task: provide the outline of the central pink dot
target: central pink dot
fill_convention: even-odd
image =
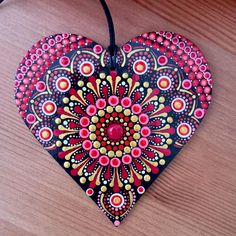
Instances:
[[[123,134],[123,130],[122,125],[118,124],[112,124],[108,127],[107,134],[108,132],[108,136],[111,140],[112,139],[116,140],[121,138]]]

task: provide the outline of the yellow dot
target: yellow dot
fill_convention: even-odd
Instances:
[[[111,80],[112,78],[109,74],[106,78],[107,80]]]
[[[84,83],[81,79],[79,82],[78,80],[78,86],[82,87],[83,85],[84,87]]]
[[[125,189],[128,190],[132,189],[131,188],[131,186],[132,185],[129,184],[125,185]]]
[[[64,162],[64,166],[65,168],[69,168],[70,166],[70,162],[66,162],[68,161]]]
[[[122,119],[120,119],[120,122],[123,123],[125,121]]]
[[[102,79],[104,79],[106,77],[105,73],[100,73],[99,77]]]
[[[127,73],[123,73],[122,76],[123,78],[127,79],[128,78],[128,74]]]
[[[62,143],[61,141],[57,141],[56,144],[57,147],[59,147],[63,144]]]
[[[119,142],[116,142],[116,145],[119,145]]]
[[[134,141],[131,141],[130,144],[131,147],[136,147],[137,145],[138,144]]]
[[[117,152],[116,150],[116,155],[117,157],[121,157],[122,155],[122,153],[119,149]]]
[[[172,139],[167,139],[166,142],[168,145],[172,144]]]
[[[149,87],[149,82],[144,82],[143,85],[146,89],[147,88]]]
[[[168,123],[172,123],[173,122],[173,118],[172,117],[168,117],[167,120]]]
[[[138,121],[138,117],[136,115],[132,115],[134,116],[131,116],[131,121],[133,122],[137,122]]]
[[[95,140],[96,138],[96,136],[93,132],[92,135],[91,133],[89,137],[90,139],[91,140]]]
[[[60,118],[56,118],[55,121],[56,124],[60,124],[61,123],[61,119]]]
[[[138,133],[136,133],[133,135],[134,139],[139,139],[140,138],[140,134]]]
[[[149,182],[151,178],[149,175],[145,175],[144,177],[144,181]]]
[[[118,105],[118,107],[117,105],[115,109],[117,112],[121,112],[122,110],[122,106]]]
[[[108,153],[108,157],[111,157],[109,158],[114,157],[114,151],[109,151]]]
[[[124,141],[122,140],[119,142],[122,144],[124,144]]]
[[[164,97],[160,97],[159,100],[160,103],[164,103],[165,99]]]
[[[186,135],[188,132],[188,128],[184,126],[180,128],[180,133],[184,135]]]
[[[90,73],[91,72],[91,68],[88,66],[84,66],[83,69],[84,73]]]
[[[102,117],[106,114],[105,113],[104,110],[99,110],[98,113],[99,116]]]
[[[51,105],[47,105],[46,108],[47,111],[49,112],[53,111],[54,107]]]
[[[90,131],[93,132],[96,130],[96,126],[94,125],[90,125],[89,128]]]
[[[106,192],[107,191],[107,187],[106,186],[102,186],[101,189],[102,192]]]
[[[93,123],[97,123],[98,121],[98,117],[97,116],[93,116],[91,119]]]
[[[125,153],[130,153],[131,151],[130,147],[125,147],[124,150]]]
[[[102,147],[101,149],[100,147],[100,152],[101,154],[105,154],[107,150],[105,149],[107,148]]]
[[[196,97],[196,95],[193,95],[192,98],[195,99]]]
[[[129,127],[126,127],[126,130],[129,131]]]
[[[48,131],[43,131],[42,133],[42,137],[46,139],[49,138],[50,134]]]
[[[138,71],[142,71],[144,67],[144,66],[140,64],[136,67]]]
[[[110,113],[114,112],[113,111],[113,107],[112,106],[108,106],[107,108],[107,112]]]
[[[63,99],[63,103],[68,103],[69,102],[69,98],[65,97]]]
[[[160,83],[161,87],[166,88],[168,86],[168,82],[164,80],[163,79]]]
[[[93,145],[95,148],[99,148],[100,146],[100,142],[99,141],[95,141],[93,144]]]
[[[129,178],[129,183],[133,183],[134,182],[134,178],[132,177]]]
[[[130,109],[125,109],[124,111],[124,115],[127,116],[129,116],[131,113]]]
[[[160,166],[161,165],[165,165],[165,161],[166,160],[162,159],[160,160],[159,161]]]
[[[86,182],[86,178],[85,177],[81,177],[80,179],[80,183],[84,184]]]
[[[173,104],[176,109],[180,109],[182,105],[179,101],[175,101],[177,102],[173,102],[175,103]]]
[[[130,136],[130,133],[128,132],[125,133],[127,134],[125,135]]]
[[[135,126],[134,124],[134,129],[135,131],[139,131],[141,128],[141,126],[137,124]]]

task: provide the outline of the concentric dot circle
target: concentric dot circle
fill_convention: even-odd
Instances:
[[[137,189],[137,191],[139,194],[143,194],[145,192],[145,188],[143,186],[139,186]]]
[[[166,56],[162,55],[163,56],[159,56],[157,60],[158,64],[162,66],[166,65],[168,62],[168,58]]]
[[[124,198],[121,194],[117,193],[115,193],[111,195],[110,199],[110,203],[113,207],[118,208],[122,207],[124,203]]]
[[[115,168],[119,167],[121,163],[120,159],[119,159],[115,157],[116,158],[112,158],[110,161],[111,166],[114,168]]]
[[[177,128],[177,133],[180,137],[185,138],[186,138],[190,136],[192,132],[192,128],[191,127],[188,123],[181,123]]]
[[[139,117],[139,122],[144,125],[145,125],[149,122],[149,118],[147,114],[141,114]]]
[[[147,63],[143,60],[138,60],[134,62],[133,66],[133,70],[136,74],[141,75],[145,73],[146,73],[146,72],[148,68],[148,67]]]
[[[62,92],[66,92],[70,89],[71,85],[70,80],[68,78],[64,77],[61,77],[57,79],[56,82],[56,87],[58,91]]]
[[[80,129],[79,134],[81,138],[87,138],[89,135],[89,130],[85,128],[81,128],[83,129]]]
[[[86,193],[88,196],[92,196],[94,194],[94,190],[92,188],[88,188],[86,191]]]
[[[164,91],[169,89],[171,86],[171,81],[169,77],[167,76],[161,76],[157,81],[157,85],[159,89],[164,90]]]
[[[141,135],[144,137],[148,137],[151,133],[151,131],[148,127],[144,126],[145,127],[142,127],[141,131]]]
[[[102,155],[101,157],[100,155],[99,162],[102,166],[106,166],[110,163],[110,159],[105,155]]]
[[[136,147],[132,149],[131,152],[132,157],[136,158],[140,157],[142,152],[140,148]]]
[[[184,99],[180,98],[176,98],[172,101],[171,105],[172,109],[176,112],[182,112],[186,107],[186,101],[185,103]]]
[[[83,127],[87,127],[89,125],[90,121],[88,117],[82,117],[79,122],[81,123],[79,124]]]
[[[131,108],[132,112],[135,114],[140,114],[142,110],[142,108],[140,104],[134,104]]]
[[[64,56],[60,58],[59,62],[61,66],[65,67],[69,65],[70,63],[70,59],[66,56]]]
[[[139,147],[143,149],[147,147],[149,143],[147,138],[143,138],[139,139],[139,143],[138,141]]]
[[[102,46],[97,44],[98,45],[95,45],[93,49],[94,53],[99,54],[101,53],[103,49]]]
[[[86,113],[90,116],[92,116],[96,114],[97,110],[96,106],[92,105],[89,105],[86,109]]]
[[[86,61],[82,63],[81,64],[79,68],[80,73],[84,76],[87,77],[91,76],[94,72],[94,66],[91,62],[87,61]]]
[[[96,149],[91,149],[89,152],[90,157],[94,159],[97,159],[99,156],[99,151]]]
[[[130,155],[126,154],[127,155],[123,155],[122,158],[122,163],[127,165],[131,163],[132,161],[132,157]]]
[[[132,102],[130,98],[128,97],[124,97],[121,101],[121,105],[125,108],[129,108],[131,106]]]
[[[98,99],[96,102],[96,107],[99,109],[104,109],[106,106],[106,100],[101,98],[102,99]]]
[[[42,106],[42,109],[45,114],[49,116],[53,115],[53,113],[54,115],[57,109],[57,107],[55,103],[55,102],[48,100],[49,101],[45,101]]]
[[[111,106],[115,106],[118,105],[119,101],[119,98],[117,96],[113,95],[108,98],[108,102]]]
[[[53,134],[52,130],[48,127],[44,127],[39,130],[39,135],[40,139],[47,142],[51,140],[53,136]]]
[[[200,108],[197,108],[194,112],[194,116],[199,119],[203,118],[204,116],[204,110]]]
[[[86,140],[84,141],[83,141],[82,145],[83,149],[87,150],[88,152],[92,147],[92,142],[90,140]]]

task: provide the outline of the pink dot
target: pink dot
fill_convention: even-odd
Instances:
[[[108,103],[112,106],[116,106],[119,102],[119,98],[117,96],[113,95],[108,98]]]
[[[90,157],[94,159],[98,158],[99,156],[99,151],[96,149],[91,149],[89,152]]]
[[[89,132],[88,129],[84,128],[82,128],[79,132],[80,137],[85,138],[87,138],[89,136]]]
[[[142,110],[142,108],[140,104],[134,104],[131,108],[132,112],[135,114],[140,114]]]
[[[132,102],[130,98],[128,97],[126,97],[121,100],[121,105],[125,108],[127,108],[131,106]]]
[[[46,87],[46,84],[42,81],[38,81],[40,82],[37,82],[36,86],[36,90],[39,92],[41,92],[45,91]]]
[[[120,224],[120,221],[116,220],[115,222],[114,220],[114,225],[117,226],[121,225]]]
[[[111,159],[110,163],[112,167],[116,168],[120,166],[121,162],[120,163],[120,159],[116,158],[112,158],[114,159]]]
[[[97,108],[93,105],[89,105],[86,110],[87,114],[90,116],[92,116],[96,114],[97,110]]]
[[[89,125],[90,121],[88,117],[82,117],[80,120],[80,125],[83,127],[87,127]]]
[[[103,49],[102,50],[102,46],[97,44],[98,45],[95,45],[93,49],[94,53],[99,54],[101,53]]]
[[[151,130],[147,127],[143,127],[141,130],[141,134],[143,137],[147,137],[151,134]]]
[[[107,166],[109,164],[110,160],[107,156],[103,155],[99,158],[99,163],[103,166]]]
[[[35,115],[31,114],[28,114],[26,118],[26,119],[29,124],[33,124],[36,120],[36,119]]]
[[[139,117],[139,122],[142,124],[147,124],[149,122],[149,118],[147,114],[141,114]]]
[[[129,155],[127,154],[123,156],[122,159],[122,163],[126,164],[130,164],[132,161],[132,157]]]
[[[138,143],[139,147],[143,149],[147,147],[148,145],[148,139],[146,138],[141,138]]]
[[[70,63],[70,59],[68,57],[64,56],[60,58],[59,62],[61,66],[65,67],[69,65]]]
[[[98,109],[102,109],[105,108],[106,104],[106,103],[105,99],[98,99],[96,102],[96,106]]]
[[[90,150],[92,147],[92,142],[88,140],[84,140],[86,141],[83,141],[82,145],[85,150]]]
[[[141,156],[141,149],[137,147],[133,148],[131,151],[131,155],[135,158],[137,158]]]

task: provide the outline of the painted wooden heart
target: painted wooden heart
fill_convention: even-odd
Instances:
[[[20,114],[28,128],[42,145],[71,177],[77,182],[114,224],[118,226],[143,194],[157,177],[190,139],[198,127],[204,116],[211,100],[212,80],[208,65],[201,51],[191,41],[180,35],[169,32],[151,32],[139,36],[131,40],[117,51],[116,70],[109,70],[110,57],[108,52],[100,45],[87,38],[73,34],[65,33],[51,36],[43,39],[32,47],[23,58],[17,71],[15,83],[15,95]]]

